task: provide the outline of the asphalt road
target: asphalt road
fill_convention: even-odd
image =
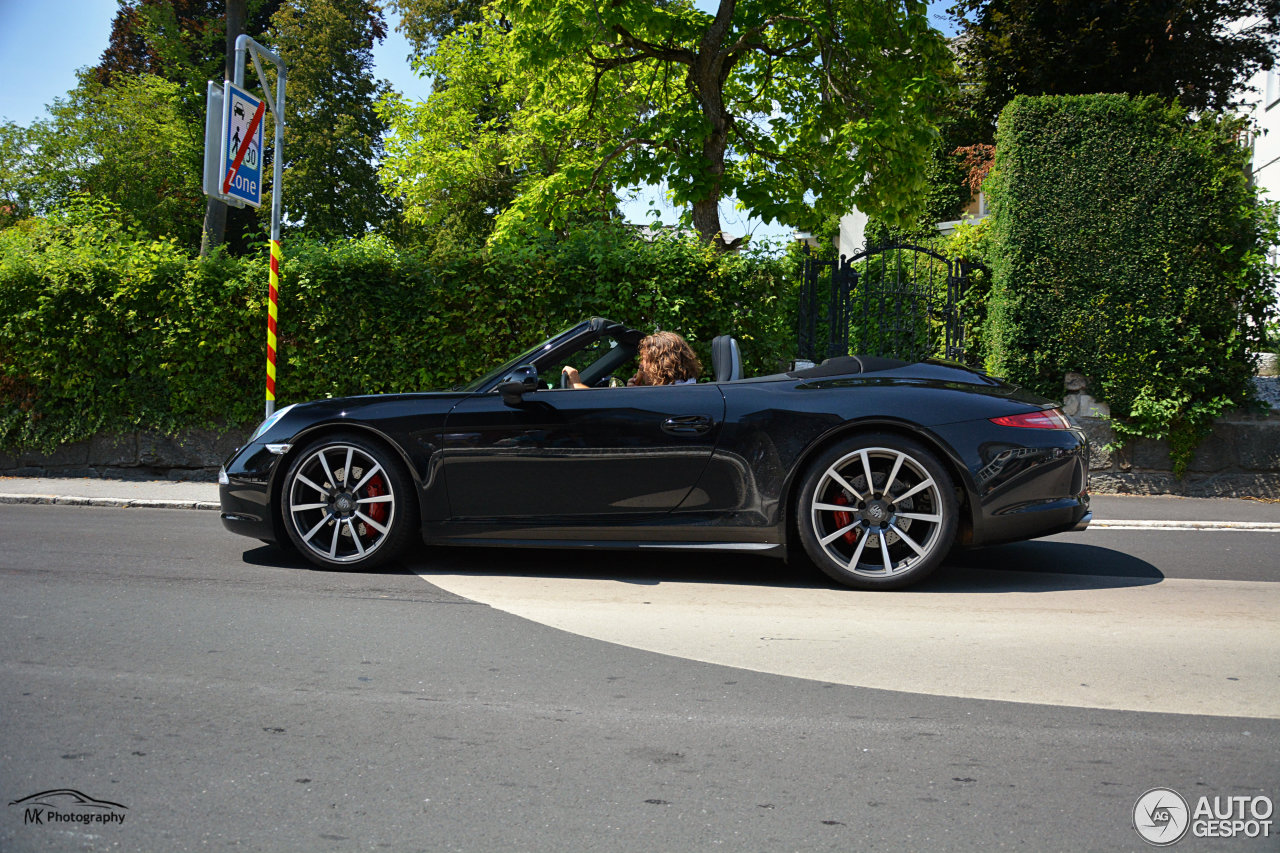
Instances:
[[[0,527],[0,850],[422,850],[426,851],[1145,850],[1132,824],[1134,803],[1148,788],[1169,787],[1187,797],[1280,796],[1279,681],[1276,532],[1097,530],[965,555],[942,576],[915,592],[867,597],[831,589],[820,577],[765,559],[442,550],[382,574],[330,573],[224,532],[214,513],[63,506],[2,506]],[[1166,712],[1108,707],[1086,695],[1072,703],[972,698],[1019,666],[1040,686],[1073,678],[1072,666],[1109,648],[1099,672],[1146,670],[1153,696],[1164,672],[1176,679],[1196,646],[1195,664]],[[947,660],[945,690],[879,689],[858,684],[869,672],[919,671],[922,660],[981,631],[995,638]],[[36,822],[29,796],[66,788],[107,803],[117,823]],[[783,616],[818,638],[789,662],[770,649],[801,642],[780,635],[733,645],[724,638]],[[1280,821],[1273,815],[1270,838],[1182,839],[1176,850],[1280,850]],[[759,671],[764,651],[779,672],[812,660],[834,661],[820,678]],[[652,636],[680,628],[680,640],[654,650],[635,640],[647,622]],[[906,640],[931,623],[940,637],[932,649]],[[736,666],[706,661],[719,646],[734,647]],[[555,625],[578,611],[596,626]],[[825,635],[844,615],[847,634]],[[817,607],[810,626],[794,617]],[[1183,631],[1159,627],[1184,616]],[[1223,715],[1238,702],[1253,712]]]

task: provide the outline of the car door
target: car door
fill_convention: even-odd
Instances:
[[[476,394],[463,400],[450,412],[444,427],[443,468],[453,521],[498,520],[567,524],[618,524],[663,514],[676,507],[698,482],[721,432],[725,408],[723,395],[715,384],[533,391],[516,404],[508,404],[499,393]]]

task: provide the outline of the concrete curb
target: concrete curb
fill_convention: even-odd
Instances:
[[[216,502],[185,500],[139,499],[61,495],[0,494],[0,504],[57,505],[100,507],[203,510],[220,510],[220,505]]]
[[[1095,520],[1089,524],[1089,529],[1156,530],[1225,530],[1275,532],[1280,532],[1280,523],[1270,522],[1204,521],[1128,520]]]

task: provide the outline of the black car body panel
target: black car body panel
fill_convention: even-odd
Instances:
[[[946,465],[959,497],[959,540],[976,545],[1046,535],[1088,523],[1087,441],[1076,428],[1032,429],[998,425],[990,419],[1050,409],[1053,403],[960,365],[935,361],[907,364],[885,360],[836,359],[812,369],[733,381],[657,387],[605,387],[606,373],[633,351],[640,333],[597,318],[568,330],[460,391],[366,396],[310,402],[284,408],[225,463],[221,489],[223,520],[230,531],[282,543],[281,478],[293,458],[316,439],[340,433],[367,436],[400,461],[413,481],[416,515],[427,543],[742,549],[783,554],[795,519],[796,488],[813,460],[831,445],[855,434],[902,436],[928,449]],[[597,345],[605,355],[582,373],[592,388],[570,391],[539,387],[509,397],[504,382],[523,363],[546,373],[584,345]]]

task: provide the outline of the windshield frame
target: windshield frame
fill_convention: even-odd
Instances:
[[[604,336],[611,336],[622,342],[638,343],[640,334],[621,324],[599,317],[591,317],[549,338],[459,389],[468,393],[481,393],[493,391],[502,380],[516,368],[531,363],[541,370],[545,368],[545,363],[561,358],[565,355],[585,346]]]

